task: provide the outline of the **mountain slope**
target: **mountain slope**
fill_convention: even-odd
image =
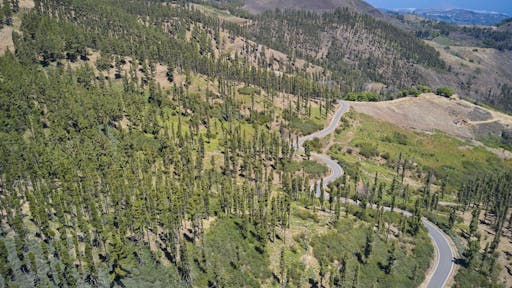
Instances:
[[[406,8],[404,9],[381,9],[385,12],[403,14],[412,14],[421,16],[430,19],[449,23],[460,24],[483,25],[492,25],[502,21],[510,16],[501,13],[482,11],[476,11],[464,9],[451,9],[447,10],[425,9],[410,9]]]
[[[251,21],[245,26],[249,34],[242,32],[237,28],[227,27],[242,37],[249,37],[255,42],[274,49],[288,55],[293,59],[300,57],[318,66],[326,67],[333,83],[342,85],[342,91],[360,90],[368,82],[382,82],[395,90],[408,86],[427,83],[417,66],[425,66],[430,68],[443,69],[446,65],[440,60],[436,51],[418,39],[412,34],[390,24],[397,20],[380,12],[364,1],[340,0],[305,1],[283,0],[248,0],[243,8],[258,14],[250,17]],[[222,3],[236,6],[238,1],[225,1]]]
[[[324,145],[338,136],[304,142],[304,154],[292,148],[301,136],[321,129],[344,92],[361,89],[361,82],[377,79],[399,86],[419,81],[414,73],[418,65],[441,69],[443,64],[433,50],[411,35],[368,15],[344,8],[322,13],[300,10],[242,16],[198,1],[48,0],[34,2],[34,10],[16,12],[17,1],[3,1],[15,15],[13,41],[15,52],[0,56],[0,265],[0,287],[343,287],[418,287],[432,261],[433,248],[421,221],[422,210],[434,216],[438,200],[454,199],[456,193],[448,190],[436,193],[445,182],[449,190],[471,171],[501,171],[506,163],[478,152],[458,149],[459,142],[450,144],[451,157],[439,150],[440,144],[428,134],[416,135],[346,113],[333,133],[353,133],[350,137],[341,136],[352,152]],[[318,199],[310,187],[328,174],[327,168],[309,158],[318,150],[334,152],[348,175],[323,188]],[[367,208],[366,204],[413,210],[415,215],[405,218],[392,212]],[[361,201],[366,205],[345,206],[340,197]],[[439,164],[457,158],[454,167]],[[505,194],[501,192],[483,196],[487,199]],[[381,132],[370,134],[365,125]],[[408,186],[409,180],[426,185]],[[345,163],[346,155],[356,162]]]
[[[359,226],[345,234],[343,226],[333,226],[334,211],[320,214],[297,201],[308,198],[309,185],[325,173],[316,163],[295,155],[291,142],[297,133],[289,123],[294,121],[309,129],[323,124],[334,102],[329,93],[307,75],[291,70],[286,75],[264,68],[262,57],[249,65],[245,54],[253,53],[252,44],[244,43],[245,55],[220,54],[221,42],[235,41],[236,37],[222,28],[217,19],[207,17],[188,5],[161,5],[160,1],[73,0],[37,2],[34,11],[23,14],[19,32],[13,36],[17,54],[9,53],[0,58],[0,120],[0,286],[97,287],[279,287],[286,278],[294,288],[306,286],[310,277],[321,283],[325,274],[308,271],[319,271],[318,258],[324,267],[332,267],[346,254],[347,276],[371,275],[358,279],[361,288],[379,282],[388,287],[399,277],[405,287],[418,286],[430,261],[432,248],[424,230],[416,222],[410,225],[419,229],[398,232],[381,230],[383,237],[374,237],[376,249],[360,268],[357,254],[367,233],[373,237],[377,215],[369,215],[362,220],[346,216],[349,227]],[[334,235],[347,235],[346,239],[327,238],[321,243],[337,243],[342,250],[331,251],[322,246],[303,246],[303,235],[320,236],[320,232],[330,232]],[[155,80],[162,64],[167,65],[166,80],[170,85],[163,87]],[[393,261],[384,273],[377,264],[391,253]],[[400,226],[399,219],[382,219],[381,225]],[[404,248],[394,253],[385,237]],[[418,249],[426,252],[416,256],[409,256]],[[313,261],[301,263],[306,256]],[[347,185],[356,186],[349,178]]]
[[[378,10],[365,2],[360,0],[319,0],[315,1],[303,0],[246,0],[244,8],[254,13],[260,13],[264,11],[279,9],[301,9],[319,11],[331,10],[338,8],[347,8],[355,12],[372,14],[376,16],[381,14]]]
[[[247,27],[255,41],[291,55],[303,57],[321,66],[325,66],[333,72],[338,83],[359,89],[363,83],[370,81],[379,81],[396,87],[400,87],[422,82],[421,76],[417,72],[415,65],[423,65],[427,67],[443,68],[444,64],[439,58],[435,50],[416,38],[412,35],[391,25],[366,14],[355,13],[345,8],[333,10],[320,14],[294,10],[266,12],[255,17],[253,23]]]
[[[395,15],[397,26],[412,33],[425,40],[427,44],[433,47],[440,53],[441,57],[448,67],[447,71],[437,71],[429,69],[420,68],[421,74],[431,87],[448,86],[454,88],[461,97],[492,105],[501,110],[512,111],[512,66],[509,61],[512,57],[512,23],[511,19],[503,21],[495,26],[457,25],[428,19],[412,14]]]

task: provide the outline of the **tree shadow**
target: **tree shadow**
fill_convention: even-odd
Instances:
[[[468,263],[464,260],[466,259],[460,258],[455,258],[452,260],[454,264],[462,266],[466,268],[468,267]]]
[[[281,280],[280,279],[273,271],[272,274],[272,275],[275,282],[280,283]]]
[[[358,252],[354,253],[354,254],[360,264],[365,264],[363,257],[363,255],[359,252]]]
[[[312,278],[310,278],[308,279],[308,283],[309,283],[311,288],[320,288],[319,283],[318,281]]]

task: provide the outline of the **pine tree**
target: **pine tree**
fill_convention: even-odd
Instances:
[[[384,271],[386,274],[390,274],[392,272],[392,268],[394,267],[396,259],[396,241],[394,241],[388,251],[387,263],[384,269]]]
[[[84,254],[87,265],[86,274],[87,272],[86,278],[86,282],[87,282],[94,286],[96,285],[98,280],[98,276],[95,263],[94,263],[92,251],[92,246],[89,241],[85,241],[85,250]]]
[[[8,283],[9,280],[14,282],[14,272],[10,263],[8,259],[9,254],[6,246],[4,240],[0,239],[0,274],[3,278],[4,279],[4,283]]]
[[[341,259],[340,258],[339,265],[338,273],[339,275],[339,281],[337,287],[344,287],[345,281],[346,281],[347,267],[347,258],[348,258],[346,254],[345,253]]]
[[[472,218],[470,224],[470,236],[474,236],[477,231],[478,227],[479,218],[480,210],[477,208],[475,208],[472,212]]]
[[[336,198],[338,200],[335,203],[335,210],[334,217],[333,221],[335,225],[336,224],[339,222],[341,214],[340,209],[341,211],[341,201]]]
[[[392,197],[391,204],[391,211],[394,211],[395,206],[396,202],[396,185],[397,183],[396,178],[393,178],[390,190],[390,193]]]
[[[179,270],[182,280],[190,284],[192,279],[191,278],[191,270],[187,249],[187,244],[184,240],[180,240],[179,251],[180,249],[180,255]]]
[[[320,193],[319,197],[320,203],[320,209],[324,209],[326,193],[325,194],[325,190],[323,180],[322,178],[320,182],[318,185],[318,186]]]
[[[279,264],[280,270],[280,275],[281,285],[284,287],[286,287],[286,283],[285,278],[286,268],[285,253],[284,248],[282,248],[280,254],[280,260]]]
[[[307,160],[310,160],[311,154],[311,148],[309,143],[307,142],[303,144],[304,148],[305,154]]]
[[[121,241],[119,235],[115,235],[111,240],[109,244],[109,258],[111,263],[110,276],[110,281],[112,284],[115,283],[117,284],[122,283],[121,280],[128,275],[129,271],[127,266],[128,258],[130,254],[128,247]]]
[[[359,264],[356,264],[354,271],[354,274],[352,284],[352,288],[357,288],[359,285],[359,268],[360,270]]]
[[[449,229],[452,229],[454,226],[456,218],[456,213],[455,215],[456,211],[455,208],[452,208],[450,212],[449,217],[448,225]]]
[[[35,278],[39,277],[38,276],[38,273],[37,268],[36,257],[35,255],[31,250],[28,254],[29,261],[30,265],[30,270],[35,274]]]
[[[364,263],[368,263],[368,260],[371,254],[373,249],[374,239],[374,232],[372,227],[371,226],[368,230],[366,238],[366,240],[363,253],[364,257]]]
[[[319,262],[320,266],[319,277],[320,275],[320,287],[324,286],[323,285],[324,279],[327,274],[328,270],[327,260],[325,258],[321,258]]]
[[[475,261],[480,250],[480,237],[477,233],[477,235],[474,239],[469,241],[468,247],[466,249],[463,253],[465,263],[468,267],[474,265]]]
[[[445,197],[447,183],[446,185],[446,179],[443,179],[441,185],[441,199],[444,199]]]

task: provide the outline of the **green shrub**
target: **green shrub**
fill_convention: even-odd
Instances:
[[[356,146],[360,148],[360,154],[367,158],[375,157],[375,156],[379,155],[379,152],[376,145],[366,142],[361,142],[363,143],[358,143]]]
[[[430,87],[423,85],[418,85],[417,89],[418,88],[422,93],[428,93],[432,92],[432,89]]]
[[[356,162],[354,163],[338,158],[338,162],[343,168],[345,172],[345,173],[351,177],[355,177],[361,173],[361,164],[360,162]]]
[[[293,161],[286,165],[285,170],[292,173],[302,170],[300,169],[304,169],[304,172],[309,175],[316,178],[326,174],[328,170],[326,166],[319,163],[315,161],[309,160],[305,160],[300,162],[298,161]]]
[[[255,95],[260,93],[260,89],[254,87],[246,86],[238,89],[238,93],[242,94],[243,95]]]
[[[314,151],[318,151],[320,150],[322,145],[319,138],[314,138],[314,139],[306,141],[304,144],[305,145],[309,145],[310,149]]]
[[[305,209],[297,209],[296,211],[295,209],[294,215],[302,220],[311,220],[317,223],[320,221],[318,216],[317,213],[315,213],[309,210]]]
[[[377,93],[368,91],[363,91],[365,92],[355,93],[348,93],[345,97],[346,100],[350,101],[369,102],[374,102],[380,100],[380,96]]]
[[[441,87],[436,90],[436,94],[442,96],[447,97],[451,97],[454,93],[453,89],[452,89],[448,87]]]
[[[106,71],[110,69],[111,67],[111,59],[110,55],[104,54],[103,54],[97,59],[96,64],[96,66],[99,71]]]
[[[318,130],[322,129],[322,125],[317,123],[312,120],[308,119],[303,121],[299,118],[293,117],[291,121],[290,122],[290,129],[294,131],[300,132],[303,135],[307,135],[312,133]]]
[[[195,247],[195,259],[201,259],[201,254],[204,253],[211,264],[209,272],[219,275],[223,275],[223,280],[226,287],[260,287],[264,281],[272,276],[269,269],[270,261],[268,254],[263,245],[258,238],[257,228],[253,225],[239,218],[220,219],[205,233],[203,243],[203,253],[200,247]],[[197,287],[206,287],[208,280],[204,273],[201,273],[201,265],[195,265],[194,280]]]
[[[407,135],[406,135],[402,133],[394,131],[392,135],[387,135],[382,138],[382,141],[390,143],[393,143],[403,145],[408,145],[409,141]]]
[[[402,97],[411,96],[417,96],[421,94],[420,90],[419,90],[415,88],[409,88],[411,89],[402,90],[400,93]]]
[[[263,111],[260,112],[254,111],[251,114],[251,118],[249,122],[254,123],[256,123],[260,125],[264,125],[270,122],[271,121],[271,117],[270,114],[266,113]]]

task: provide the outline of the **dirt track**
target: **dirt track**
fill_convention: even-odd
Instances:
[[[14,44],[12,38],[12,31],[13,31],[12,27],[6,26],[1,29],[0,30],[0,55],[2,55],[8,50],[9,50],[14,53]]]

